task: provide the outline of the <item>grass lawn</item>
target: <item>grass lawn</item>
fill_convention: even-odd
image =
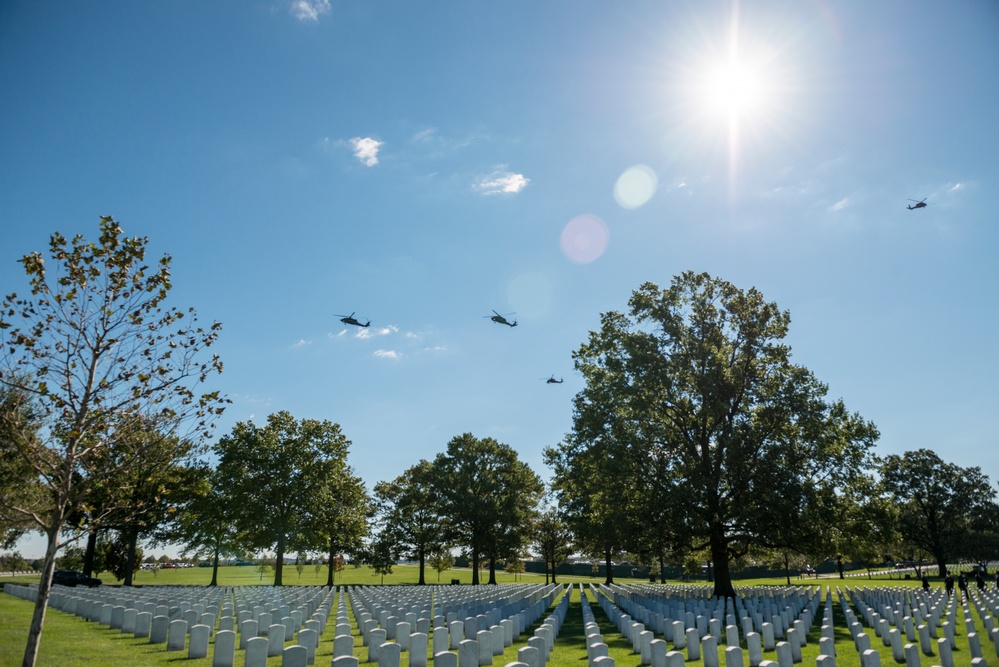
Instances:
[[[211,665],[211,648],[207,659],[188,660],[186,652],[167,652],[164,645],[157,645],[50,608],[43,634],[39,665],[77,666],[142,667],[183,662],[194,667]],[[837,651],[837,667],[860,667],[859,655],[854,648],[839,605],[836,587],[918,586],[918,581],[885,577],[874,578],[791,580],[794,585],[819,585],[832,587]],[[9,595],[0,595],[0,667],[20,665],[33,605]],[[566,619],[547,667],[587,667],[579,586],[574,586]],[[639,667],[640,659],[606,616],[588,588],[586,594],[609,649],[609,654],[619,667]],[[141,573],[136,585],[205,585],[210,579],[210,569],[192,568]],[[251,567],[220,568],[219,579],[221,585],[238,586],[269,584],[271,580]],[[337,576],[337,584],[377,585],[381,578],[366,568],[349,568]],[[962,615],[958,612],[957,648],[954,652],[955,667],[970,667],[971,661]],[[819,652],[820,624],[817,620],[803,649],[803,665],[814,665]],[[329,665],[332,657],[333,622],[329,622],[321,641],[315,665]],[[397,565],[393,574],[385,577],[385,584],[413,584],[417,578],[415,568]],[[494,657],[494,665],[500,667],[516,660],[517,651],[533,633],[533,627],[501,655]],[[889,648],[870,630],[864,630],[871,635],[871,646],[879,652],[883,667],[897,667]],[[980,630],[983,652],[990,663],[995,664],[995,648],[984,635],[984,623],[972,606],[972,613]],[[326,572],[307,567],[301,574],[301,585],[323,585],[326,580]],[[784,579],[737,581],[737,586],[785,586]],[[469,570],[451,570],[443,574],[442,579],[447,582],[454,578],[466,583],[472,581]],[[355,652],[362,664],[367,658],[367,647],[362,647],[359,630],[354,624]],[[544,576],[518,574],[516,583],[544,583]],[[285,571],[285,585],[297,585],[300,579],[293,566]],[[920,656],[924,666],[940,664],[940,656]],[[514,583],[514,576],[505,574],[499,575],[500,583]],[[559,577],[559,583],[573,583],[585,578]],[[243,665],[243,651],[236,650],[236,667]],[[703,667],[703,660],[687,661],[687,667]],[[269,658],[269,667],[280,665],[281,657]],[[764,660],[776,660],[776,652],[764,652]],[[402,667],[408,667],[408,654],[402,653]],[[617,580],[618,584],[643,583],[635,580]],[[428,583],[436,583],[436,572],[428,575]],[[721,665],[725,665],[724,649],[720,645]],[[18,577],[14,581],[30,582],[31,578]],[[745,663],[748,667],[748,654],[744,652]],[[0,583],[11,581],[3,576]]]

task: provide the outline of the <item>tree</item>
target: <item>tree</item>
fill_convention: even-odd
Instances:
[[[113,508],[101,520],[98,527],[118,530],[125,561],[121,570],[115,573],[125,586],[131,586],[139,553],[138,537],[157,537],[169,539],[171,532],[169,524],[176,518],[178,510],[198,487],[205,470],[195,465],[195,457],[202,450],[189,440],[171,435],[172,429],[125,416],[115,426],[117,444],[98,457],[97,470],[108,469],[116,473],[105,476],[95,488],[100,488],[104,506]],[[143,450],[143,456],[135,456],[138,450]],[[123,465],[122,461],[132,461],[131,465]]]
[[[612,560],[626,550],[633,539],[642,486],[647,482],[644,472],[636,463],[631,438],[621,433],[607,433],[592,440],[577,433],[569,433],[558,447],[545,449],[545,462],[554,469],[553,487],[572,533],[574,545],[587,555],[603,559],[605,568],[605,584],[613,583]],[[600,570],[594,563],[594,575]]]
[[[720,596],[734,596],[730,564],[756,546],[785,547],[804,534],[812,508],[862,469],[878,433],[872,424],[847,411],[841,401],[826,402],[826,388],[804,367],[790,363],[790,349],[784,342],[791,316],[766,301],[755,288],[745,291],[709,275],[687,272],[674,278],[668,290],[647,282],[629,299],[630,315],[611,312],[601,315],[601,327],[574,354],[575,364],[587,383],[576,399],[570,442],[579,450],[611,442],[610,453],[646,463],[641,468],[676,489],[673,518],[688,541],[687,550],[709,548],[714,572],[714,593]],[[571,467],[573,456],[563,461]]]
[[[336,423],[307,419],[297,420],[286,410],[268,416],[267,425],[258,426],[251,422],[238,422],[230,434],[219,439],[214,449],[219,461],[217,468],[218,485],[226,490],[233,505],[232,513],[239,535],[249,549],[275,549],[274,586],[282,586],[284,556],[287,551],[308,548],[313,527],[308,508],[314,508],[326,501],[327,480],[340,476],[345,468],[349,442]]]
[[[112,426],[118,414],[139,415],[153,423],[190,424],[194,440],[207,435],[213,418],[222,412],[224,400],[215,392],[197,395],[192,387],[223,368],[217,356],[200,362],[201,353],[215,342],[220,326],[216,322],[207,331],[198,326],[194,310],[183,311],[164,305],[170,289],[170,256],[165,256],[152,268],[145,264],[146,238],[125,238],[119,225],[110,217],[101,218],[99,242],[91,243],[78,236],[69,241],[59,233],[52,234],[49,247],[54,266],[50,269],[38,251],[21,258],[30,288],[29,296],[7,295],[0,310],[0,385],[25,395],[37,406],[37,421],[20,420],[18,410],[3,410],[1,430],[44,487],[45,505],[12,503],[5,510],[19,513],[47,537],[46,555],[23,661],[25,667],[35,665],[62,528],[67,518],[86,505],[89,488],[99,476],[92,467],[103,451],[118,446]],[[117,465],[130,466],[146,452],[141,448]]]
[[[431,552],[428,558],[428,562],[432,568],[437,572],[437,582],[440,583],[440,576],[443,572],[451,569],[454,565],[454,559],[449,550],[446,546],[441,546]]]
[[[566,522],[561,518],[559,508],[552,506],[547,506],[539,515],[533,534],[533,544],[545,563],[546,586],[549,582],[549,570],[551,574],[551,583],[556,583],[556,572],[559,565],[566,561],[572,551],[572,535]]]
[[[44,515],[48,512],[46,495],[30,462],[22,455],[16,443],[20,434],[36,444],[42,424],[38,407],[26,392],[11,388],[0,382],[0,430],[0,478],[3,482],[0,486],[0,548],[12,548],[21,537],[34,526],[29,517],[33,514]]]
[[[885,457],[881,467],[882,489],[896,506],[899,513],[899,529],[903,542],[932,554],[937,564],[939,576],[946,576],[948,562],[959,553],[968,533],[976,522],[977,518],[988,513],[990,504],[994,503],[995,491],[979,467],[962,468],[954,464],[944,462],[935,452],[925,449]]]
[[[398,554],[395,549],[395,540],[390,536],[383,533],[378,535],[374,541],[370,546],[366,560],[376,574],[381,576],[381,583],[384,584],[384,576],[392,573],[395,564],[398,558]]]
[[[438,455],[433,462],[432,486],[441,503],[441,514],[448,517],[447,542],[467,548],[472,558],[473,584],[479,584],[479,565],[483,556],[488,558],[490,567],[489,584],[495,584],[495,560],[517,553],[527,538],[536,505],[544,488],[540,479],[525,463],[521,462],[512,448],[491,438],[478,439],[467,433],[450,440],[446,452]]]
[[[433,488],[433,468],[430,462],[422,460],[391,482],[379,482],[374,488],[376,503],[383,527],[389,531],[396,541],[397,548],[417,560],[419,564],[418,585],[425,585],[425,565],[428,554],[441,545],[445,522],[439,512],[439,504]]]
[[[183,555],[193,554],[201,558],[208,557],[213,565],[210,586],[217,587],[220,556],[238,556],[243,552],[236,526],[235,504],[225,489],[219,486],[220,481],[214,471],[203,470],[197,477],[199,481],[191,489],[187,501],[180,510],[171,530],[165,537],[169,541],[173,541],[184,545]]]
[[[369,529],[369,516],[372,511],[371,500],[366,491],[363,480],[354,475],[351,467],[345,465],[335,473],[328,475],[322,482],[317,501],[306,509],[308,528],[308,542],[318,549],[324,549],[327,555],[328,573],[327,586],[333,586],[335,573],[343,570],[344,553],[355,555],[360,552]]]

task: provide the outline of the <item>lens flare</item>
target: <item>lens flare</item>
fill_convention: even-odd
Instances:
[[[646,165],[639,164],[629,168],[622,173],[615,183],[613,192],[615,200],[623,209],[636,209],[647,203],[655,193],[658,185],[658,179],[654,170]]]
[[[595,261],[606,251],[610,235],[608,227],[601,218],[590,214],[585,214],[572,219],[563,229],[560,239],[560,247],[567,258],[576,263],[585,264]]]
[[[553,301],[553,286],[549,276],[540,271],[532,270],[525,270],[514,275],[506,286],[507,301],[512,309],[521,317],[540,317],[548,312]]]

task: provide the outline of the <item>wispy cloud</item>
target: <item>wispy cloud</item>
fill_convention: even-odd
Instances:
[[[331,5],[330,0],[292,0],[289,8],[291,13],[297,20],[305,22],[315,22],[319,20],[320,16],[331,13]]]
[[[372,167],[379,163],[378,154],[384,143],[375,139],[368,137],[362,138],[356,137],[351,139],[347,142],[356,158],[365,166]]]
[[[381,336],[385,336],[399,332],[398,326],[393,325],[379,328],[360,328],[355,335],[356,338],[367,339]]]
[[[848,196],[838,201],[830,207],[832,211],[839,211],[847,207],[850,203]]]
[[[401,354],[393,350],[378,349],[372,354],[376,357],[386,359],[397,360],[401,358]]]
[[[300,339],[300,340],[293,344],[292,347],[295,348],[299,348],[304,347],[310,345],[312,341],[307,341],[304,339]]]
[[[529,184],[530,180],[522,174],[508,171],[506,171],[501,168],[486,176],[481,177],[472,185],[473,189],[485,195],[506,194],[515,194],[520,192]]]

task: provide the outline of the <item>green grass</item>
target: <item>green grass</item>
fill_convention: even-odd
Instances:
[[[207,659],[187,660],[186,652],[167,652],[164,645],[155,645],[51,608],[47,614],[38,665],[114,667],[142,667],[171,664],[181,660],[192,667],[211,666],[211,648]],[[0,667],[20,664],[33,607],[31,603],[6,595],[0,595]],[[587,667],[579,589],[574,587],[566,619],[547,667]],[[920,582],[883,578],[870,579],[820,579],[818,585],[833,587],[837,656],[837,667],[860,667],[860,657],[854,649],[835,592],[836,586],[916,586]],[[605,615],[588,590],[592,610],[618,667],[639,667],[640,659]],[[210,569],[163,570],[155,577],[146,571],[136,583],[140,585],[204,585],[210,578]],[[254,585],[262,582],[254,567],[220,569],[220,582],[224,585]],[[338,584],[378,584],[380,579],[365,568],[348,568],[337,580]],[[963,620],[958,612],[958,649],[954,651],[955,667],[970,667],[971,661]],[[804,666],[816,664],[820,629],[817,621],[802,652]],[[332,616],[317,653],[316,665],[328,665],[332,659]],[[501,656],[493,657],[496,667],[515,661],[517,652],[533,633],[533,626]],[[385,583],[413,584],[416,580],[415,568],[399,566],[392,575],[386,576]],[[890,651],[870,629],[872,648],[879,651],[883,667],[899,667]],[[317,574],[311,567],[302,572],[302,585],[325,584],[325,570]],[[351,617],[357,656],[362,663],[367,659],[367,647],[362,647],[360,634]],[[441,576],[446,582],[455,577],[469,583],[472,573],[467,570],[452,570]],[[995,649],[982,632],[983,652],[990,663],[995,663]],[[739,585],[785,585],[785,580],[742,581]],[[519,575],[517,583],[544,583],[544,577]],[[287,585],[298,584],[298,573],[291,567],[284,575]],[[939,664],[939,656],[922,656],[923,665]],[[511,583],[515,577],[504,574],[499,576],[500,583]],[[236,649],[236,667],[242,667],[243,653]],[[702,660],[688,661],[687,667],[703,667]],[[764,652],[764,659],[776,661],[776,652]],[[982,619],[973,611],[980,632],[985,628]],[[280,664],[280,657],[273,657],[267,663],[272,667]],[[408,654],[403,653],[402,667],[408,667]],[[573,577],[559,577],[560,583],[574,581]],[[435,573],[428,580],[436,584]],[[804,581],[791,579],[796,586]],[[534,626],[544,621],[545,613]],[[0,584],[11,579],[0,578]],[[262,583],[269,584],[266,575]],[[428,647],[432,651],[432,637]]]

